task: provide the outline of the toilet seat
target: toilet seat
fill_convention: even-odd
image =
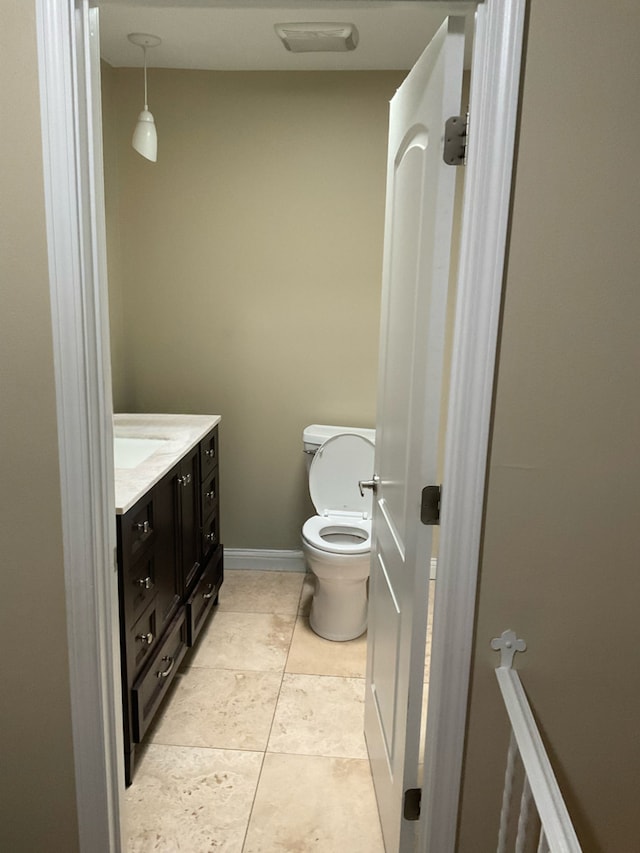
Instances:
[[[309,474],[309,488],[311,497],[318,514],[305,522],[301,533],[307,543],[318,550],[337,555],[362,555],[368,553],[371,547],[371,520],[372,498],[371,493],[361,494],[358,485],[359,480],[371,478],[373,472],[375,448],[373,442],[357,434],[341,433],[328,438],[320,447],[313,458]]]
[[[372,512],[372,492],[360,493],[359,480],[369,480],[373,476],[374,467],[375,445],[368,439],[358,434],[342,433],[328,438],[319,448],[312,460],[309,473],[309,493],[319,516],[335,512],[359,514],[361,518],[370,517]]]
[[[322,516],[317,515],[307,519],[302,528],[302,536],[310,545],[319,550],[338,555],[360,555],[369,552],[371,548],[371,520],[356,516],[348,516],[328,513]],[[339,536],[343,541],[327,540],[322,535]],[[349,536],[353,536],[353,541],[344,541]]]

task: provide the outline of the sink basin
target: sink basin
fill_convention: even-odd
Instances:
[[[150,457],[153,453],[166,443],[166,439],[156,439],[125,437],[114,437],[114,462],[115,468],[123,468],[128,469],[133,468],[140,464]]]

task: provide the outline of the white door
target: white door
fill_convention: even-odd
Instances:
[[[403,818],[403,794],[417,784],[432,527],[420,523],[421,489],[436,482],[446,305],[449,279],[450,248],[456,169],[443,162],[444,121],[460,111],[464,39],[464,18],[447,19],[391,101],[387,183],[380,362],[375,468],[377,484],[374,514],[369,614],[365,731],[387,853],[413,849],[414,823]]]

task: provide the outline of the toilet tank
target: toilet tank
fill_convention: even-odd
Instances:
[[[309,459],[327,439],[335,435],[347,433],[360,435],[368,439],[375,444],[375,429],[317,424],[313,424],[306,427],[303,432],[304,452],[309,454]]]

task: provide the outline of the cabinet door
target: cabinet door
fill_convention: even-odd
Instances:
[[[193,451],[182,459],[179,466],[180,470],[177,482],[177,489],[179,497],[179,548],[181,556],[183,591],[187,590],[193,579],[199,567],[200,537],[199,514],[199,495],[200,491],[199,468],[199,448],[195,447]]]
[[[153,488],[154,519],[155,523],[155,544],[154,548],[155,577],[157,593],[157,612],[160,631],[171,616],[181,597],[181,583],[178,548],[178,479],[180,472],[178,465]]]

